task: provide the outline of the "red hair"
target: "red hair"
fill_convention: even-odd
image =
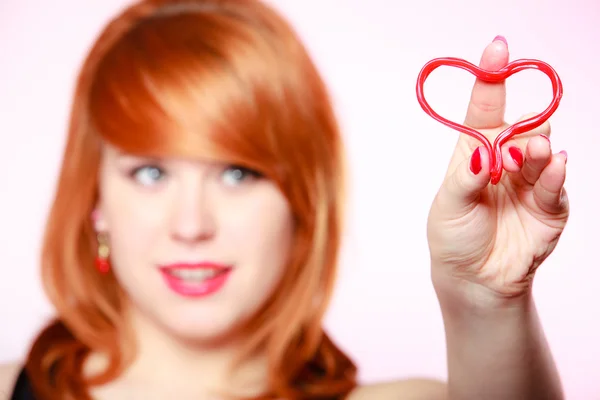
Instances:
[[[113,275],[100,275],[93,266],[97,243],[90,217],[97,199],[97,174],[104,141],[130,153],[155,156],[214,157],[255,169],[274,181],[288,200],[295,217],[296,235],[288,270],[274,294],[242,330],[246,346],[241,357],[263,349],[269,360],[269,392],[260,398],[304,398],[343,397],[356,386],[356,367],[323,331],[322,319],[334,285],[342,229],[343,151],[339,129],[325,85],[308,54],[291,27],[276,12],[258,0],[146,0],[132,6],[107,25],[82,66],[74,96],[67,143],[55,197],[48,220],[42,256],[42,277],[47,294],[57,310],[58,316],[35,340],[25,365],[38,395],[43,399],[90,399],[87,390],[91,385],[109,382],[122,372],[135,355],[122,353],[123,338],[133,340],[122,311],[123,293]],[[94,350],[110,355],[110,364],[99,376],[85,377],[81,368],[85,359]]]

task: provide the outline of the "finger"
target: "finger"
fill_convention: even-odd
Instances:
[[[566,177],[566,167],[567,157],[566,152],[562,152],[553,155],[550,162],[543,170],[533,188],[534,198],[538,206],[544,211],[548,213],[556,214],[568,211],[568,201],[564,185]]]
[[[475,129],[490,129],[502,126],[504,120],[506,97],[506,86],[505,82],[491,83],[476,79],[473,87],[469,104],[464,124]],[[495,71],[501,69],[508,63],[509,57],[508,47],[504,38],[498,35],[485,49],[479,64],[480,68],[491,71]]]
[[[454,213],[458,216],[468,213],[477,203],[480,197],[481,191],[486,187],[490,180],[490,170],[489,155],[485,147],[482,146],[475,149],[471,157],[464,160],[457,167],[452,174],[448,175],[443,184],[440,190],[440,199],[442,199],[447,212]]]
[[[518,142],[515,140],[510,140],[502,146],[502,151],[503,169],[511,173],[518,173],[524,165],[524,153],[521,149]]]
[[[525,159],[523,167],[521,170],[521,174],[524,180],[531,185],[534,185],[540,178],[540,176],[544,170],[552,160],[552,155],[551,144],[548,138],[542,135],[537,136],[532,138],[527,142],[527,146],[525,152]]]

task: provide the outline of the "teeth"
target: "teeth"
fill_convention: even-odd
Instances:
[[[181,269],[177,270],[172,270],[168,272],[175,277],[185,280],[194,281],[201,281],[212,278],[218,275],[219,271],[212,269]]]

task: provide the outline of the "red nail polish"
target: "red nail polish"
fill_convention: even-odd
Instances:
[[[518,147],[512,146],[508,149],[510,155],[515,163],[517,164],[520,169],[523,165],[524,161],[523,153]]]
[[[476,175],[480,172],[482,168],[481,161],[481,152],[479,146],[474,152],[471,157],[470,164],[470,169],[472,173]]]
[[[501,35],[497,35],[494,39],[493,41],[500,41],[504,43],[504,44],[508,46],[508,45],[507,41],[505,37]]]

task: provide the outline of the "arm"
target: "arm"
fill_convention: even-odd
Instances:
[[[553,400],[564,399],[561,382],[544,335],[531,294],[502,304],[489,304],[476,308],[444,291],[445,283],[439,283],[436,288],[442,311],[446,334],[448,366],[448,383],[443,383],[435,380],[417,379],[363,386],[354,391],[348,400],[393,400],[401,398],[408,400],[528,400],[536,399]]]
[[[501,147],[503,174],[497,185],[490,184],[492,166],[487,149],[468,135],[460,135],[447,174],[431,207],[428,222],[428,239],[432,264],[432,280],[440,305],[445,328],[448,363],[448,390],[450,400],[555,400],[564,398],[559,377],[543,333],[532,295],[532,284],[541,264],[553,251],[561,236],[569,216],[569,204],[564,185],[566,174],[566,152],[553,153],[550,139],[550,124],[546,122],[537,128],[508,141]],[[479,131],[492,143],[505,130],[504,113],[506,101],[506,84],[475,80],[465,124]],[[509,56],[505,39],[495,39],[483,52],[480,67],[486,70],[497,70],[507,66]]]
[[[508,300],[502,304],[491,304],[478,307],[469,307],[460,300],[446,294],[444,288],[437,286],[436,290],[439,298],[446,331],[448,366],[448,390],[450,399],[473,400],[479,399],[496,400],[538,399],[553,400],[563,399],[562,385],[544,334],[531,293],[519,298]]]

